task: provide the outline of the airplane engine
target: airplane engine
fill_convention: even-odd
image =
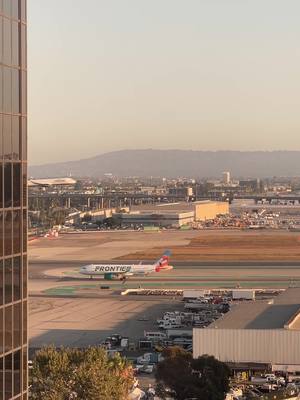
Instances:
[[[111,280],[115,279],[115,277],[113,273],[105,273],[104,275],[104,279],[107,280]]]

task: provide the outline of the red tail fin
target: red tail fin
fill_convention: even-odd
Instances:
[[[171,255],[170,251],[166,251],[162,257],[155,263],[155,268],[157,273],[158,272],[164,269],[170,269],[169,262],[169,256]]]

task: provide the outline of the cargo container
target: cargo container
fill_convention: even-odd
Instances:
[[[210,291],[208,290],[200,290],[195,289],[193,290],[189,289],[191,290],[184,290],[183,293],[183,299],[197,299],[197,298],[206,296],[210,294]]]
[[[248,290],[238,289],[232,291],[232,299],[235,300],[255,300],[255,290]]]
[[[187,330],[181,329],[170,329],[166,331],[166,333],[168,338],[192,338],[193,334],[193,331],[190,329],[185,329]]]

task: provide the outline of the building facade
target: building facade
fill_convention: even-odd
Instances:
[[[27,400],[27,274],[27,110],[26,9],[26,0],[0,0],[0,398],[6,400],[14,399]]]
[[[272,299],[242,302],[233,306],[230,311],[204,329],[194,328],[193,333],[193,357],[197,358],[204,354],[212,355],[221,361],[237,366],[244,365],[245,369],[253,365],[261,365],[263,370],[265,365],[269,365],[273,371],[289,371],[295,373],[300,373],[300,287],[290,287]]]
[[[226,363],[245,364],[269,364],[274,371],[277,365],[285,366],[283,370],[288,369],[294,372],[299,372],[300,364],[300,336],[299,331],[286,329],[210,329],[193,329],[193,345],[194,359],[206,354],[212,355],[219,360]]]
[[[229,185],[231,181],[231,177],[230,172],[226,171],[224,173],[223,171],[222,178],[222,183],[225,185]]]
[[[114,215],[118,220],[119,223],[123,226],[134,226],[153,227],[178,228],[182,226],[192,224],[194,221],[194,212],[164,212],[160,211],[162,212],[150,213],[143,212],[143,213],[138,212],[124,213],[118,213]]]
[[[204,201],[201,201],[193,203],[195,208],[195,220],[198,221],[204,221],[211,220],[215,219],[218,215],[228,215],[229,213],[229,203],[227,202],[222,202]]]

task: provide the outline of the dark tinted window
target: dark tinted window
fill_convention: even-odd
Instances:
[[[0,393],[3,393],[4,389],[3,382],[4,382],[3,378],[4,364],[4,357],[0,357]]]
[[[16,163],[14,164],[13,165],[13,207],[20,207],[20,200],[21,192],[20,194],[21,188],[21,173],[20,168],[21,170],[21,165],[20,163]]]
[[[4,265],[5,283],[5,303],[7,304],[12,302],[12,259],[8,259],[4,260]]]
[[[21,252],[21,213],[19,210],[13,212],[13,251],[16,255],[17,254]]]
[[[13,287],[14,301],[16,301],[20,300],[21,296],[21,257],[14,257],[13,262]]]
[[[3,133],[3,158],[7,160],[10,160],[12,155],[12,117],[8,115],[3,115],[2,119],[3,123],[2,127]]]
[[[27,296],[27,257],[26,254],[23,258],[23,268],[22,266],[23,274],[23,298],[26,298]]]
[[[22,80],[21,85],[22,89],[21,108],[22,106],[21,110],[22,114],[27,114],[27,76],[26,72],[22,71],[21,76],[22,76]]]
[[[16,116],[13,116],[12,119],[12,159],[15,160],[19,160],[20,158],[20,118]]]
[[[0,211],[0,257],[2,257],[4,252],[3,251],[3,246],[4,230],[3,217],[3,213],[4,212]]]
[[[23,344],[25,345],[27,342],[27,301],[24,301],[23,304]]]
[[[5,351],[10,351],[12,348],[12,306],[8,306],[4,308],[5,312]]]
[[[4,349],[3,346],[4,335],[3,328],[3,316],[4,318],[3,312],[3,308],[1,308],[0,311],[0,353],[2,354]],[[2,376],[0,373],[0,378],[1,380]],[[1,390],[0,392],[1,394]]]
[[[13,365],[12,358],[12,354],[10,354],[5,356],[5,366],[4,364],[5,372],[5,400],[10,399],[12,396],[12,369]]]
[[[23,212],[23,252],[27,252],[27,221],[27,213],[25,209]]]
[[[11,211],[5,211],[4,216],[4,253],[6,256],[12,254],[12,215]]]
[[[20,347],[21,345],[21,316],[22,318],[21,311],[21,307],[22,303],[20,302],[14,305],[14,348]]]
[[[22,152],[22,159],[25,160],[27,159],[27,119],[23,117],[22,118],[21,130],[22,146],[21,150]]]
[[[1,162],[0,163],[0,208],[3,208],[3,166]],[[0,254],[1,256],[1,252]]]
[[[14,380],[14,394],[16,394],[20,393],[21,389],[21,361],[22,363],[21,356],[21,351],[18,351],[13,354],[13,368],[14,374],[13,372]]]
[[[5,208],[11,207],[12,205],[12,165],[11,163],[8,163],[4,164],[4,204]]]
[[[24,348],[23,351],[23,390],[26,390],[27,388],[27,365],[28,361],[27,348]],[[25,400],[24,396],[23,395],[23,400]],[[27,397],[26,398],[27,400]]]
[[[3,242],[4,234],[3,230],[4,228],[3,221],[3,211],[0,211],[0,257],[4,256],[3,255]]]
[[[3,68],[4,67],[0,66],[0,111],[4,110],[3,109],[3,100],[2,102],[3,94]],[[0,63],[1,61],[2,55],[1,50],[2,42],[0,39]],[[2,22],[2,18],[0,16],[0,32],[2,32],[1,27]],[[1,155],[1,146],[0,148],[0,157]]]
[[[4,269],[3,264],[4,266],[4,261],[2,260],[0,260],[0,305],[3,305],[4,287]],[[0,317],[0,325],[2,325],[2,320]],[[0,352],[1,354],[1,350]]]
[[[22,178],[23,182],[22,186],[23,192],[23,206],[26,207],[27,203],[27,164],[23,163],[22,168]]]

